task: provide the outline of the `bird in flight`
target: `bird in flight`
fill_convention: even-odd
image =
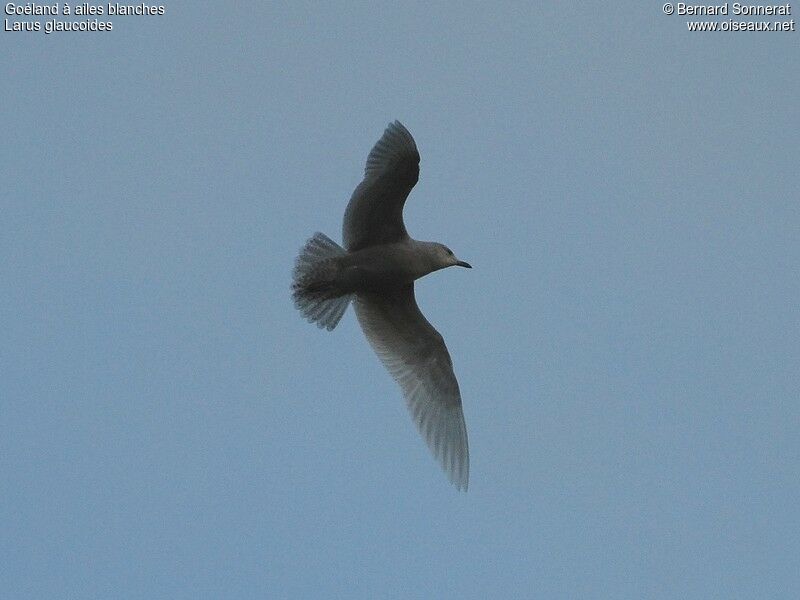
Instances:
[[[374,351],[400,387],[417,428],[452,483],[460,490],[467,491],[469,475],[468,443],[460,392],[449,353],[442,337],[423,315],[415,300],[414,281],[430,273],[451,266],[472,267],[460,260],[444,244],[414,240],[407,233],[402,213],[406,198],[418,180],[420,157],[413,137],[399,121],[393,121],[368,154],[363,181],[356,187],[346,209],[343,224],[344,249],[322,233],[316,232],[300,251],[293,273],[292,294],[295,305],[305,318],[328,330],[334,329],[352,301],[360,325]]]

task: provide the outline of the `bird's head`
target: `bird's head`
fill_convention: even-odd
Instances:
[[[436,262],[437,268],[445,268],[451,266],[458,266],[468,268],[472,268],[470,264],[464,261],[459,260],[449,248],[445,245],[436,243],[434,246],[434,257]]]

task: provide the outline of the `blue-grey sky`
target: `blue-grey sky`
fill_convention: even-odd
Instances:
[[[0,250],[0,593],[3,598],[796,598],[800,592],[800,372],[799,33],[689,33],[683,16],[664,16],[660,3],[204,3],[170,1],[163,17],[114,17],[111,33],[0,32],[3,132]],[[413,132],[422,156],[420,179],[406,206],[406,223],[413,237],[444,242],[475,268],[438,272],[417,283],[418,303],[447,340],[461,387],[472,452],[470,490],[462,495],[450,486],[415,430],[398,389],[369,348],[351,311],[331,334],[305,323],[290,303],[289,284],[295,254],[316,229],[340,240],[341,217],[371,146],[394,118]]]

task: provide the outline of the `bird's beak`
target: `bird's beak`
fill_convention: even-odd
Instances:
[[[454,264],[457,266],[468,268],[472,268],[470,264],[464,261],[458,261]]]

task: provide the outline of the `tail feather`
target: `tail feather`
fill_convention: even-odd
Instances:
[[[342,294],[338,292],[335,280],[336,268],[333,259],[345,255],[346,251],[324,234],[317,232],[306,243],[297,259],[293,274],[292,295],[296,307],[306,319],[317,324],[321,328],[333,330],[341,319],[352,299],[352,294]]]

